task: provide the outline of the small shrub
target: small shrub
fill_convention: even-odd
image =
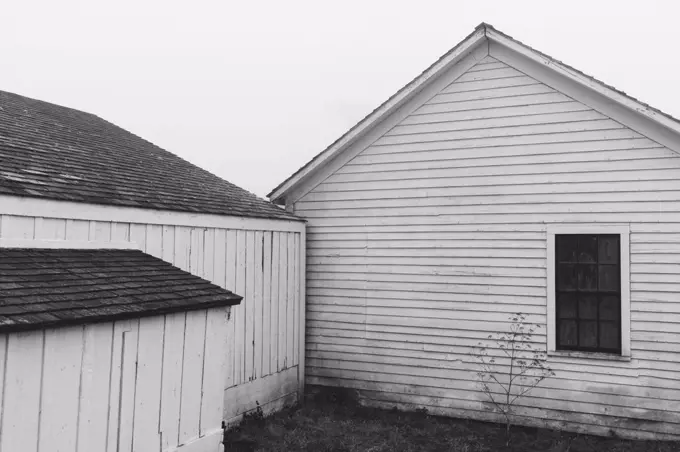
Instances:
[[[533,333],[542,326],[527,322],[525,313],[517,313],[510,316],[511,323],[509,331],[489,335],[488,339],[494,342],[494,346],[488,346],[480,342],[478,347],[472,352],[480,367],[477,377],[482,391],[491,403],[493,409],[502,415],[505,421],[506,430],[506,445],[510,445],[510,430],[517,401],[526,395],[545,379],[556,375],[546,363],[546,355],[544,351],[536,348],[532,341]],[[505,355],[503,361],[507,360],[507,364],[498,363],[495,357],[489,354],[490,350],[500,351]]]

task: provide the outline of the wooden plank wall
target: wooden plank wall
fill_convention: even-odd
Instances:
[[[139,452],[154,451],[172,451],[183,444],[195,444],[198,440],[213,446],[204,450],[216,450],[221,434],[223,381],[211,385],[208,372],[222,376],[226,366],[224,350],[226,342],[228,308],[214,308],[147,318],[0,335],[0,373],[4,378],[0,385],[4,396],[0,402],[0,450],[30,452],[65,451]]]
[[[300,289],[300,248],[306,245],[300,241],[300,233],[277,231],[274,221],[270,230],[231,229],[93,221],[0,215],[0,238],[11,239],[125,241],[135,242],[146,252],[243,296],[241,305],[233,307],[231,313],[233,319],[228,326],[228,346],[224,351],[227,362],[226,376],[223,382],[225,417],[233,422],[243,413],[256,407],[256,402],[272,411],[296,400],[297,385],[287,383],[284,388],[295,387],[293,391],[281,395],[279,386],[265,387],[272,390],[253,390],[260,395],[255,399],[246,401],[235,388],[292,368],[298,368],[301,333],[299,322],[302,299]],[[297,371],[285,373],[286,378],[298,380]],[[275,379],[268,379],[274,386]]]
[[[507,327],[508,314],[522,310],[532,322],[546,324],[546,223],[630,223],[632,358],[630,362],[557,358],[549,359],[558,376],[542,383],[520,407],[525,423],[606,434],[612,429],[627,436],[656,437],[679,435],[680,419],[680,161],[676,153],[505,64],[488,56],[295,203],[295,213],[308,220],[307,283],[307,372],[309,384],[339,385],[362,390],[367,402],[379,406],[427,407],[432,413],[489,418],[475,380],[476,365],[468,353],[482,339]],[[545,335],[536,337],[538,347],[545,347]]]

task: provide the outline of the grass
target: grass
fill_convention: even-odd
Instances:
[[[513,427],[512,446],[505,448],[504,425],[431,416],[424,412],[402,412],[395,410],[388,411],[361,407],[351,401],[333,397],[318,395],[305,401],[304,405],[282,411],[266,418],[255,416],[247,419],[239,426],[226,433],[226,452],[270,451],[275,452],[303,451],[324,452],[431,452],[438,451],[475,452],[498,451],[527,452],[536,451],[569,452],[680,452],[680,443],[632,441],[575,434],[542,429]]]

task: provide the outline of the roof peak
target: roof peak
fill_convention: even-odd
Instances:
[[[475,30],[483,29],[486,31],[487,29],[496,30],[494,26],[490,24],[485,22],[481,22],[476,28],[475,26]]]

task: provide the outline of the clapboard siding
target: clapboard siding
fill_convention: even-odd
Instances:
[[[295,212],[309,221],[307,235],[307,375],[310,383],[360,389],[366,401],[377,406],[427,407],[433,413],[493,419],[475,382],[476,365],[469,351],[489,335],[507,327],[509,314],[520,311],[539,324],[546,324],[547,248],[546,223],[624,223],[630,225],[631,335],[632,360],[626,361],[549,357],[557,376],[545,381],[518,410],[524,422],[603,434],[614,428],[621,435],[644,437],[678,437],[680,392],[680,159],[676,153],[624,125],[493,58],[486,58],[422,105],[296,202]],[[545,328],[533,337],[537,347],[546,347]],[[503,353],[491,351],[504,366]]]
[[[215,363],[210,362],[213,347],[224,348],[229,307],[129,320],[0,335],[3,357],[0,361],[0,372],[5,378],[1,389],[5,397],[2,405],[0,449],[11,451],[94,450],[115,452],[185,450],[180,446],[205,441],[204,450],[216,450],[221,434],[221,404],[215,408],[215,401],[221,402],[223,389],[222,382],[206,386],[200,379],[203,369],[215,369]],[[205,329],[189,331],[195,338],[186,336],[183,322],[186,317],[196,318],[215,327],[210,329],[210,342],[206,340]],[[166,330],[178,319],[182,320],[182,330]],[[178,399],[183,399],[186,405],[179,409]]]
[[[136,243],[143,251],[167,261],[184,270],[209,280],[244,297],[241,305],[232,307],[227,331],[228,347],[224,351],[225,379],[222,383],[223,390],[252,382],[257,379],[298,366],[299,357],[297,352],[301,333],[296,323],[303,301],[300,295],[300,272],[294,267],[300,264],[296,247],[305,246],[300,241],[300,233],[277,229],[277,223],[273,221],[271,230],[256,230],[94,221],[58,218],[0,215],[0,239],[99,241],[128,241]],[[233,391],[226,391],[224,402],[230,418],[256,407],[255,400],[247,400],[247,406],[231,406],[247,399],[230,399]],[[201,426],[191,423],[181,434],[187,437],[195,434]],[[260,405],[277,401],[266,399],[267,392],[257,401]],[[287,401],[295,399],[293,393],[284,395]],[[192,415],[201,407],[192,406]],[[206,407],[212,416],[214,408]],[[183,404],[183,411],[190,408]],[[201,328],[205,329],[205,317]],[[289,377],[297,372],[288,372]]]

